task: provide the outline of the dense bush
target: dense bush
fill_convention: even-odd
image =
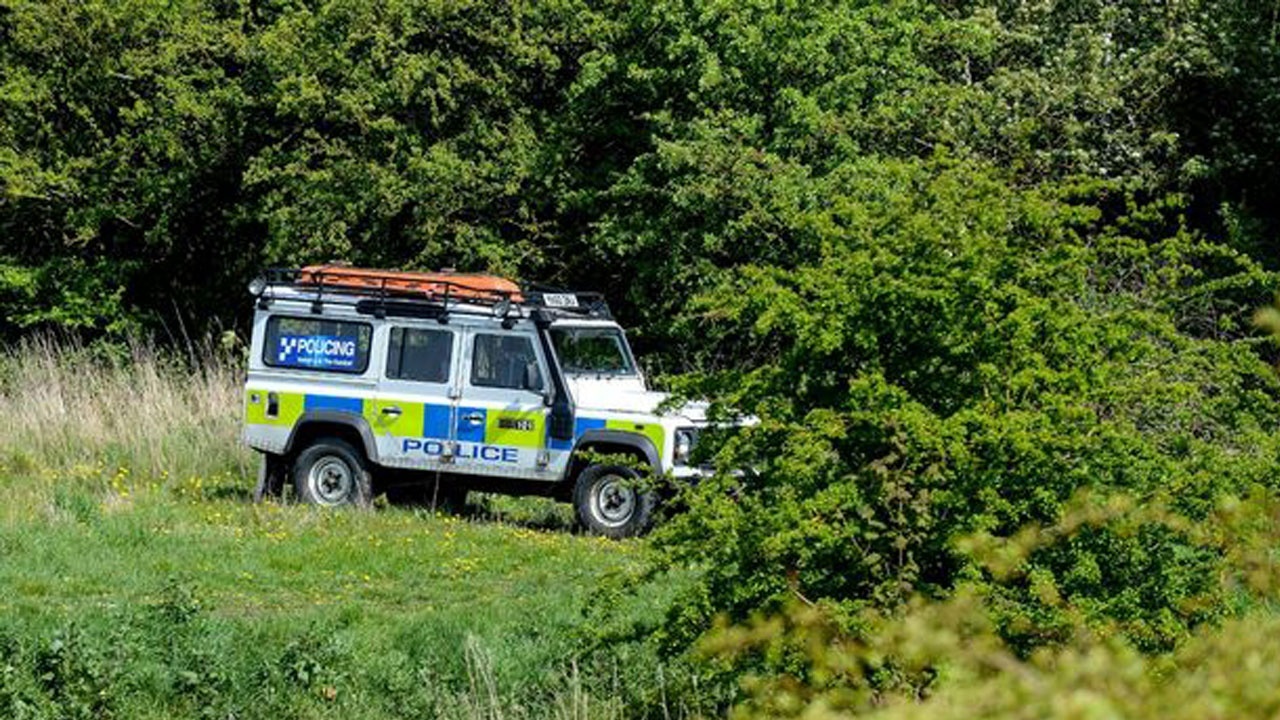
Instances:
[[[754,368],[707,379],[737,388],[730,397],[758,414],[761,422],[725,448],[727,463],[758,468],[759,475],[700,486],[691,499],[694,510],[675,519],[660,540],[678,560],[707,563],[706,608],[738,616],[793,595],[884,607],[918,591],[941,593],[972,573],[953,541],[977,532],[1009,536],[1027,524],[1056,522],[1063,503],[1081,489],[1121,490],[1146,498],[1167,498],[1178,513],[1200,518],[1220,495],[1274,483],[1280,384],[1248,343],[1192,337],[1159,307],[1178,303],[1179,280],[1193,272],[1207,249],[1186,235],[1147,244],[1108,228],[1093,231],[1093,247],[1078,243],[1080,209],[1069,202],[1009,190],[975,167],[940,170],[907,165],[886,173],[813,222],[829,228],[815,262],[792,269],[746,267],[704,300],[715,312],[714,329],[742,341],[762,361]],[[1044,550],[1034,559],[1036,587],[1006,588],[1010,628],[1032,644],[1060,637],[1053,614],[1037,607],[1037,593],[1061,594],[1089,613],[1126,620],[1125,630],[1151,649],[1167,648],[1194,625],[1222,611],[1224,599],[1216,596],[1216,559],[1173,533],[1155,528],[1123,540],[1103,530]],[[1232,280],[1259,276],[1243,261]]]
[[[1270,651],[1264,632],[1273,622],[1271,610],[1257,607],[1219,627],[1197,629],[1175,652],[1154,656],[1142,652],[1110,623],[1096,623],[1077,611],[1062,617],[1069,631],[1061,643],[1026,655],[1006,642],[992,616],[991,597],[983,587],[966,583],[944,601],[915,598],[894,613],[862,612],[855,638],[832,606],[791,601],[780,614],[736,626],[720,626],[701,645],[702,652],[717,658],[761,657],[789,664],[790,674],[747,675],[742,682],[745,698],[733,717],[1082,717],[1270,717],[1280,699],[1270,679]],[[1157,505],[1136,503],[1123,496],[1080,495],[1070,502],[1062,520],[1053,526],[1026,529],[1010,542],[967,544],[973,558],[992,574],[1005,577],[1029,571],[1025,561],[1046,545],[1109,525],[1125,536],[1139,535],[1152,524],[1178,528],[1185,536],[1223,551],[1226,586],[1272,597],[1277,586],[1275,498],[1256,492],[1245,501],[1236,498],[1219,504],[1203,523],[1186,523]],[[1045,602],[1066,607],[1072,602],[1046,595]]]

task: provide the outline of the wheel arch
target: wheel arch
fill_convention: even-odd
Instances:
[[[641,434],[620,430],[594,429],[586,431],[575,443],[571,458],[562,481],[571,483],[582,470],[591,465],[586,459],[580,456],[580,451],[587,450],[610,454],[631,454],[639,460],[648,463],[653,473],[662,472],[661,459],[651,439]]]
[[[328,410],[319,410],[305,412],[294,425],[285,447],[284,455],[291,456],[295,455],[316,439],[322,437],[335,437],[346,441],[355,448],[362,451],[369,462],[377,464],[378,458],[377,444],[367,420],[362,416],[348,412]]]

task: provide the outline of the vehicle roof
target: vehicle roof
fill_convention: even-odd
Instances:
[[[568,318],[558,318],[553,321],[552,327],[589,327],[612,328],[619,327],[618,323],[613,320],[590,318],[566,317]]]

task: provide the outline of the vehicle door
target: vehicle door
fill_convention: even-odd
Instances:
[[[455,418],[455,470],[459,472],[529,478],[550,478],[546,445],[546,427],[548,411],[545,400],[547,377],[546,362],[531,331],[476,327],[468,330],[463,340],[465,348],[460,384],[462,392]]]
[[[458,396],[459,332],[452,328],[433,324],[420,326],[390,322],[385,331],[385,365],[369,420],[376,436],[383,465],[437,470],[449,461],[456,402]]]

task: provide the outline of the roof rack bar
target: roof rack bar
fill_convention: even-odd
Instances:
[[[358,306],[373,314],[384,313],[392,306],[403,309],[413,303],[439,306],[438,315],[443,323],[451,312],[472,315],[492,314],[466,307],[501,308],[505,319],[511,308],[536,309],[561,317],[614,318],[602,293],[596,292],[576,291],[539,284],[527,284],[514,291],[465,284],[466,276],[460,276],[458,282],[436,273],[413,279],[412,274],[389,271],[374,271],[332,266],[318,266],[306,268],[268,268],[261,275],[265,285],[258,301],[279,299],[277,288],[289,288],[307,295],[314,294],[311,300],[313,312],[321,312],[325,304]],[[572,296],[572,303],[547,304],[548,296]]]

